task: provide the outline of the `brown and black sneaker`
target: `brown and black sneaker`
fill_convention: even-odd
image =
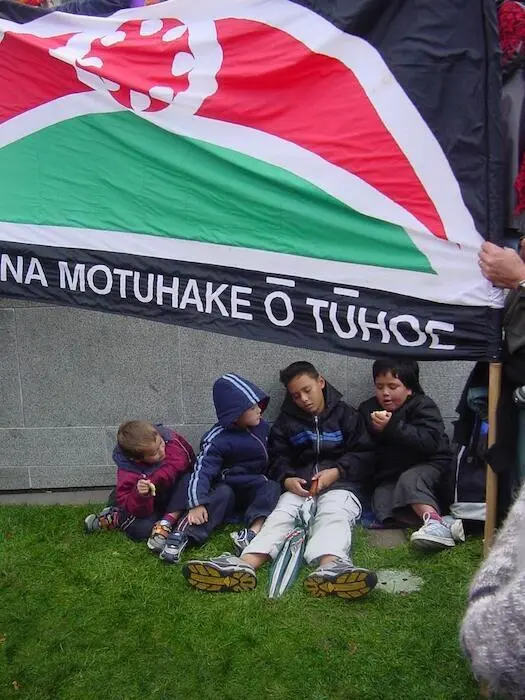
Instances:
[[[209,560],[195,560],[187,562],[183,568],[183,574],[190,585],[199,590],[209,592],[242,592],[255,589],[257,582],[255,571],[252,567],[244,562],[238,557],[225,553],[219,557]]]
[[[305,579],[304,584],[306,591],[314,597],[323,597],[331,595],[347,599],[356,599],[366,595],[377,585],[377,577],[375,573],[363,568],[355,567],[350,563],[339,558],[327,564],[319,567]]]
[[[155,553],[159,554],[164,548],[167,542],[167,538],[172,531],[172,524],[167,520],[159,520],[154,524],[149,538],[147,541],[147,547]]]
[[[89,534],[98,531],[104,531],[118,529],[120,522],[120,518],[121,512],[119,508],[111,506],[105,508],[98,514],[94,513],[87,516],[84,521],[85,532]]]

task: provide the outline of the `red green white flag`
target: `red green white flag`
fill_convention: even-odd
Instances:
[[[105,18],[53,12],[23,24],[0,18],[0,255],[0,293],[149,316],[164,321],[283,343],[356,354],[407,353],[426,358],[494,356],[497,329],[493,309],[500,301],[477,267],[477,250],[485,237],[495,237],[494,191],[490,162],[494,127],[484,108],[490,97],[487,79],[454,96],[457,120],[443,85],[457,90],[465,73],[427,74],[428,88],[420,78],[411,85],[401,51],[418,54],[410,24],[423,27],[420,2],[405,3],[394,35],[391,14],[376,18],[372,36],[344,30],[340,25],[357,26],[364,17],[347,2],[346,16],[323,16],[291,0],[171,0],[157,5],[123,10]],[[431,64],[431,38],[447,57],[447,26],[467,19],[469,11],[444,2],[449,13],[420,37],[423,68]],[[465,49],[483,51],[488,79],[494,49],[481,23],[464,34]],[[447,104],[432,104],[438,86]],[[473,67],[466,50],[463,69]],[[379,39],[382,18],[385,38]]]

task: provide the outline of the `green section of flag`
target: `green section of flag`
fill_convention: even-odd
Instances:
[[[56,124],[4,147],[0,153],[0,217],[3,221],[140,233],[152,236],[151,247],[155,245],[154,235],[348,262],[433,273],[430,263],[402,228],[358,213],[317,187],[283,169],[228,149],[173,134],[157,127],[129,112],[82,116]]]

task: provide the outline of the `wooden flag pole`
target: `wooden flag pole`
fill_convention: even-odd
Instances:
[[[491,547],[493,540],[496,527],[497,509],[497,493],[498,479],[496,474],[487,462],[486,469],[486,515],[484,531],[484,548],[483,552],[486,557]],[[488,409],[488,447],[492,446],[496,439],[496,435],[497,425],[496,420],[497,408],[501,391],[501,383],[502,363],[490,363],[489,368]],[[483,698],[489,698],[490,694],[488,684],[485,680],[480,683],[480,696]]]
[[[484,555],[486,556],[492,544],[496,527],[497,509],[497,493],[498,479],[496,474],[488,463],[486,469],[486,515],[484,533]],[[501,383],[502,363],[490,363],[489,368],[488,405],[488,447],[492,446],[496,440],[497,423],[496,418],[498,404],[501,390]]]

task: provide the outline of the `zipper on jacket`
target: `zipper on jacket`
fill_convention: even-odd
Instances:
[[[248,431],[251,436],[260,444],[263,449],[265,456],[266,462],[267,466],[269,462],[269,458],[267,449],[262,440],[251,431]]]
[[[314,474],[317,474],[319,471],[320,446],[320,437],[319,424],[319,420],[318,415],[314,416],[314,421],[316,432],[316,459],[314,467]]]

